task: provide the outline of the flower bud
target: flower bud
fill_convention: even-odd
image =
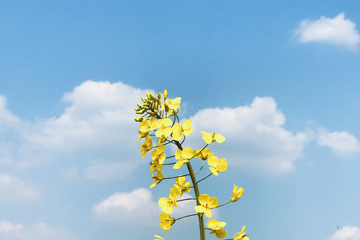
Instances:
[[[150,92],[150,99],[154,99],[155,97],[152,92],[151,94]]]
[[[160,99],[161,99],[161,93],[159,91],[157,98]]]
[[[141,109],[137,111],[136,110],[136,114],[143,114],[145,111],[145,109]]]
[[[135,118],[135,122],[142,122],[143,121],[143,117],[141,116],[142,117],[137,117]]]
[[[167,90],[164,90],[164,94],[163,95],[164,99],[167,99]]]

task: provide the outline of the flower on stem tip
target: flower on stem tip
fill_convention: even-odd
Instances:
[[[170,127],[172,124],[172,120],[168,118],[164,119],[158,119],[156,123],[156,127],[159,129],[155,132],[155,136],[158,138],[162,137],[160,136],[164,136],[166,137],[170,136],[172,132],[172,128]]]
[[[147,133],[149,132],[143,132],[139,131],[139,136],[138,141],[139,143],[140,139],[145,137],[150,134]]]
[[[214,154],[209,150],[211,149],[205,148],[201,151],[200,149],[195,149],[194,151],[194,155],[195,157],[193,158],[198,158],[198,157],[203,160],[207,160],[209,157],[210,156]]]
[[[177,207],[177,196],[174,189],[170,189],[170,194],[169,198],[167,198],[163,197],[159,199],[158,204],[161,207],[162,211],[168,214],[171,214],[173,212],[173,208],[174,206]]]
[[[150,173],[151,171],[153,175],[154,174],[156,170],[158,172],[162,170],[163,166],[163,165],[158,162],[160,161],[156,161],[157,160],[153,161],[150,161]]]
[[[165,110],[167,112],[170,110],[175,110],[175,111],[179,109],[180,108],[181,98],[179,97],[176,98],[171,100],[172,99],[166,100],[161,108],[161,110]],[[165,98],[165,94],[164,92],[164,96]]]
[[[213,133],[209,133],[202,131],[201,132],[203,135],[203,139],[205,142],[205,143],[209,144],[216,141],[216,142],[221,143],[225,141],[225,137],[220,134],[216,134],[215,132]]]
[[[234,202],[238,201],[240,199],[244,192],[244,189],[242,187],[238,187],[234,184],[233,192],[230,198],[231,201]]]
[[[155,118],[150,118],[150,120],[142,121],[140,124],[140,132],[148,132],[153,131],[156,127],[156,122]]]
[[[142,157],[143,159],[146,155],[147,151],[151,149],[153,144],[151,139],[149,135],[147,135],[145,139],[145,142],[141,145],[140,149],[141,155],[142,153]]]
[[[159,169],[155,170],[157,171],[157,173],[154,177],[154,171],[153,173],[152,180],[154,180],[153,184],[150,184],[152,185],[148,188],[152,188],[154,187],[163,179],[163,175]]]
[[[216,208],[218,205],[218,201],[216,197],[210,197],[210,196],[206,194],[202,194],[201,196],[200,194],[198,201],[199,201],[201,205],[195,206],[195,211],[199,212],[200,213],[204,213],[207,217],[211,218],[212,216],[211,209]]]
[[[174,218],[169,216],[170,215],[164,212],[163,211],[160,215],[160,227],[165,231],[163,232],[167,232],[175,222],[175,219]]]
[[[217,176],[219,171],[222,172],[227,170],[227,162],[224,158],[220,158],[220,159],[215,156],[210,156],[208,160],[207,161],[208,165],[212,166],[209,168],[214,175]]]
[[[158,161],[161,164],[163,164],[166,158],[166,155],[162,152],[165,150],[165,146],[164,145],[160,145],[159,147],[152,152],[151,156],[154,161]]]
[[[186,177],[182,176],[180,176],[176,178],[176,183],[173,187],[177,195],[182,196],[184,192],[190,192],[190,186],[191,186],[190,182],[185,183],[186,179]]]
[[[243,226],[242,231],[235,234],[233,238],[233,240],[250,240],[248,236],[247,238],[248,235],[244,234],[246,233],[245,230],[246,226]]]
[[[222,229],[226,224],[225,222],[221,222],[216,220],[210,220],[207,224],[207,226],[213,230],[209,233],[211,234],[215,234],[217,238],[224,238],[226,236],[227,232],[227,231]]]
[[[182,167],[185,163],[189,162],[189,159],[193,157],[193,150],[189,147],[187,147],[182,150],[178,149],[177,149],[175,153],[175,158],[177,161],[173,167],[173,169],[178,169]]]
[[[174,124],[174,125],[172,128],[173,132],[172,134],[172,138],[176,141],[177,141],[181,140],[182,136],[187,136],[191,134],[193,130],[192,125],[192,121],[189,119],[182,124],[182,125],[178,123]]]

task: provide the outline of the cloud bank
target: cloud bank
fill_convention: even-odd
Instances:
[[[93,206],[92,211],[92,215],[99,220],[110,223],[114,223],[127,226],[130,225],[157,226],[159,225],[159,216],[162,211],[158,204],[152,200],[152,195],[149,189],[139,188],[129,193],[123,192],[114,194],[103,200],[99,203]],[[195,201],[184,201],[179,203],[178,204],[178,208],[174,207],[173,212],[171,216],[176,218],[184,215],[194,213]],[[190,194],[184,193],[182,197],[178,197],[178,200],[192,197]],[[213,212],[217,215],[217,210]]]
[[[360,42],[360,36],[356,29],[356,24],[349,19],[345,19],[345,13],[340,13],[339,15],[331,19],[323,16],[319,19],[314,21],[306,20],[301,21],[298,28],[295,31],[295,35],[300,43],[316,42],[325,43],[334,45],[343,46],[348,49],[355,50],[359,46]]]
[[[7,168],[27,168],[33,166],[55,161],[61,164],[63,177],[68,180],[88,179],[103,182],[115,179],[125,179],[131,177],[134,170],[144,161],[140,158],[138,139],[138,125],[134,121],[134,107],[146,93],[154,91],[138,89],[122,83],[97,82],[88,80],[64,95],[63,99],[68,105],[60,116],[31,122],[24,121],[13,115],[6,107],[6,98],[1,96],[0,103],[0,165]],[[285,114],[281,112],[273,98],[269,97],[256,97],[251,104],[234,108],[211,108],[200,110],[192,117],[194,131],[184,144],[194,148],[203,146],[198,144],[203,142],[200,131],[210,132],[215,131],[224,135],[227,139],[219,149],[215,143],[211,148],[221,157],[225,157],[232,166],[255,174],[274,176],[281,176],[295,170],[295,161],[300,158],[307,143],[315,139],[320,146],[328,146],[337,154],[345,156],[360,152],[359,142],[354,136],[346,132],[330,132],[324,128],[320,130],[301,131],[296,133],[290,132],[284,127],[285,121]]]

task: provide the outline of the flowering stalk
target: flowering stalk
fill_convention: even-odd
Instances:
[[[178,116],[181,100],[181,98],[167,99],[167,91],[165,90],[163,96],[159,92],[156,98],[152,93],[146,93],[146,97],[141,98],[142,102],[135,111],[143,116],[135,118],[135,122],[140,122],[139,141],[143,138],[146,139],[139,149],[144,159],[148,151],[152,151],[150,165],[151,178],[154,182],[150,186],[151,189],[165,180],[175,179],[175,184],[170,190],[169,198],[163,197],[159,199],[158,204],[163,211],[160,215],[160,226],[166,233],[176,221],[187,217],[198,216],[200,236],[200,240],[205,240],[205,230],[211,230],[209,234],[214,234],[218,238],[224,238],[228,232],[222,229],[227,223],[214,220],[210,220],[205,228],[204,220],[203,216],[212,217],[211,210],[239,200],[245,190],[235,185],[229,202],[219,205],[217,198],[206,194],[200,194],[198,183],[205,180],[212,175],[218,176],[219,172],[223,172],[227,170],[227,163],[226,159],[217,157],[206,147],[213,142],[221,143],[225,141],[225,137],[216,133],[209,133],[201,131],[203,138],[206,144],[203,148],[194,150],[189,147],[183,148],[182,145],[187,137],[193,132],[192,121],[189,119],[180,124],[180,120]],[[188,215],[175,219],[169,215],[173,212],[173,209],[178,203],[190,200],[196,200],[196,205],[194,209],[196,213]],[[164,166],[167,167],[171,166],[176,170],[186,165],[189,174],[163,177],[162,171]],[[195,175],[202,171],[204,166],[205,161],[208,163],[210,172],[207,176],[199,180],[197,180]],[[195,174],[190,161],[190,160],[198,158],[203,161],[200,169]],[[232,240],[250,240],[245,233],[245,225],[241,232],[235,234]],[[174,155],[166,156],[165,149],[168,144],[173,144],[178,147]],[[177,197],[182,196],[184,192],[189,192],[193,187],[195,197],[178,200]],[[176,162],[164,163],[168,158],[175,158]],[[157,144],[153,144],[153,137],[157,137]],[[191,183],[186,181],[186,177],[190,177]],[[162,238],[156,235],[158,239]],[[173,120],[169,119],[173,116]]]

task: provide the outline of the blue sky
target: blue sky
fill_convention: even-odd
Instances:
[[[202,142],[200,131],[217,131],[227,138],[225,142],[210,148],[229,161],[229,170],[215,178],[211,178],[202,186],[203,192],[218,197],[220,202],[226,201],[234,183],[246,189],[243,197],[235,204],[218,209],[214,214],[218,220],[226,222],[229,239],[246,224],[250,239],[287,240],[360,240],[360,174],[360,129],[358,124],[360,117],[360,26],[360,1],[264,1],[132,1],[0,1],[0,239],[13,240],[74,240],[153,239],[154,234],[170,239],[198,239],[197,219],[185,219],[178,222],[165,234],[159,226],[157,200],[167,195],[172,183],[163,183],[150,191],[149,157],[142,160],[137,140],[138,124],[133,121],[133,110],[147,91],[156,93],[167,89],[171,98],[182,97],[181,118],[192,118],[194,131],[187,139],[188,146],[197,146]],[[177,212],[191,210],[193,206],[184,204]],[[207,239],[216,239],[210,234]]]

